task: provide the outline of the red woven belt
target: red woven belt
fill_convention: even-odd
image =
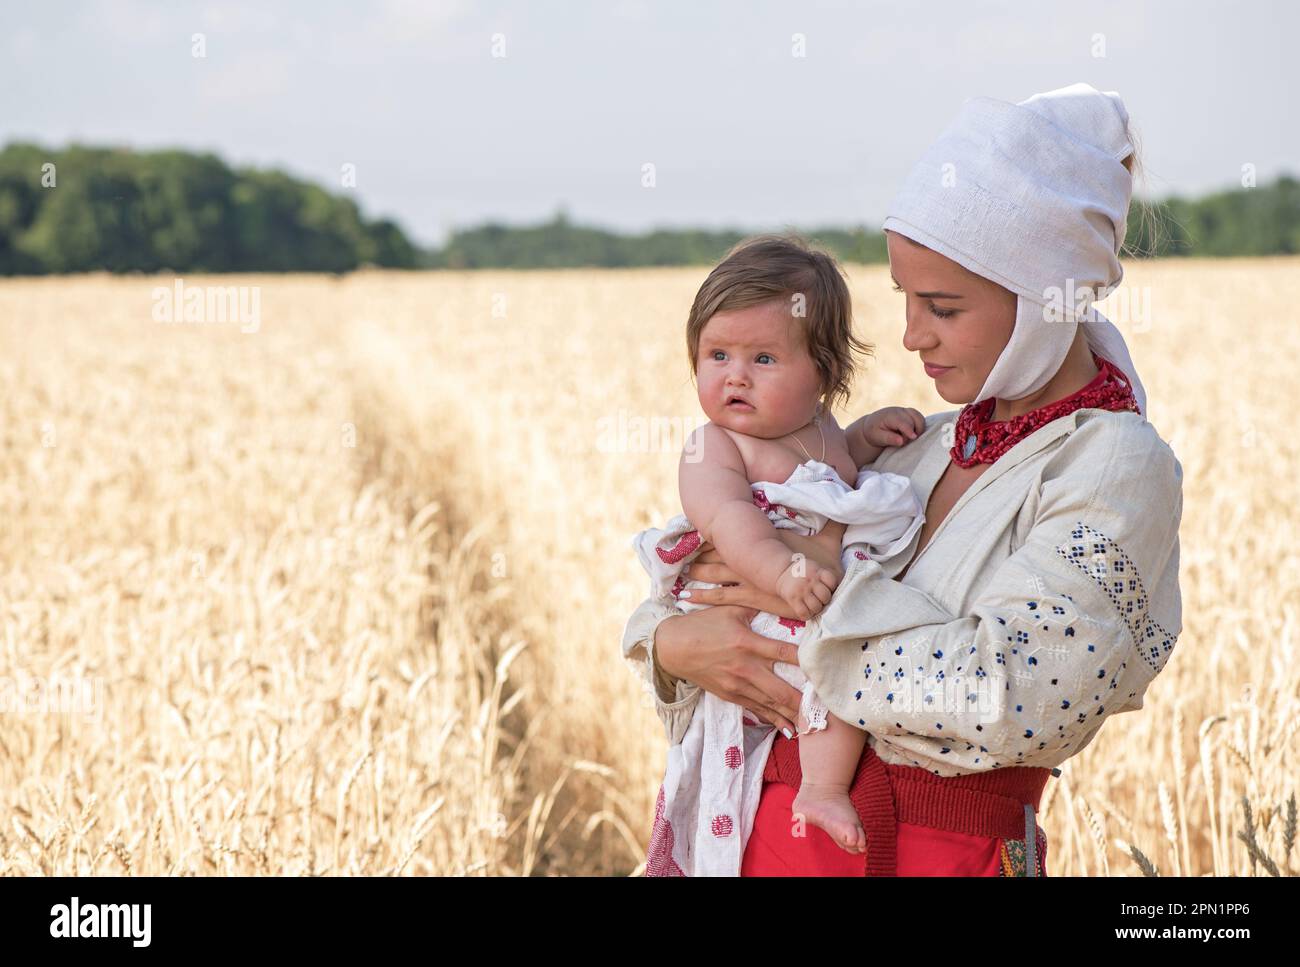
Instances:
[[[993,838],[1020,839],[1025,835],[1025,803],[1037,810],[1050,768],[1012,767],[953,777],[940,777],[923,768],[885,764],[869,745],[865,747],[850,792],[867,837],[866,876],[896,876],[897,822],[904,822],[966,834]],[[779,781],[798,790],[802,778],[797,741],[776,735],[764,769],[764,781]]]

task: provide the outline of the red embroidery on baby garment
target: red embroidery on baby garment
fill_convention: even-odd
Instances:
[[[665,809],[665,797],[662,784],[658,794],[654,820],[648,849],[646,865],[646,876],[685,876],[684,872],[675,862],[671,856],[674,843],[674,836],[671,825],[664,815]]]
[[[671,548],[667,549],[656,547],[656,553],[665,564],[675,564],[693,552],[702,544],[697,530],[692,530],[684,533]]]

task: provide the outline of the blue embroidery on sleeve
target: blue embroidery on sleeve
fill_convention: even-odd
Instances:
[[[1105,592],[1126,624],[1140,653],[1154,672],[1159,672],[1167,661],[1178,637],[1171,634],[1147,613],[1148,597],[1136,567],[1119,546],[1104,534],[1082,522],[1078,522],[1067,541],[1057,546],[1057,554],[1093,579]]]

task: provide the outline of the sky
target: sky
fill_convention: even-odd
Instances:
[[[1013,101],[1080,81],[1122,95],[1139,139],[1148,177],[1137,193],[1153,198],[1238,187],[1246,163],[1262,185],[1282,172],[1300,173],[1299,4],[1284,2],[981,2],[885,3],[536,0],[532,2],[156,2],[105,0],[44,4],[0,0],[0,144],[22,140],[60,149],[71,142],[212,151],[231,164],[273,167],[355,196],[366,216],[395,218],[420,244],[440,244],[451,230],[492,221],[531,225],[564,210],[573,222],[629,231],[690,226],[747,230],[879,223],[902,177],[967,97],[984,95]],[[343,186],[345,165],[353,165],[355,185]]]

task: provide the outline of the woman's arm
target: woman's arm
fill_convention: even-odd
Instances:
[[[634,665],[644,683],[670,743],[679,743],[689,724],[700,695],[700,688],[693,683],[674,678],[661,668],[654,647],[657,630],[669,617],[685,615],[680,610],[655,598],[647,598],[634,611],[625,626],[622,638],[622,651],[624,658]]]
[[[1106,420],[1094,420],[1073,432],[1098,436],[1075,447],[1042,482],[1035,521],[1023,544],[996,569],[961,614],[954,614],[932,596],[886,577],[876,561],[853,562],[834,599],[800,645],[801,665],[834,715],[876,735],[885,748],[951,774],[1011,765],[1055,766],[1088,744],[1108,715],[1141,707],[1143,693],[1168,658],[1182,626],[1178,573],[1182,467],[1154,431]]]
[[[653,691],[656,709],[671,743],[681,742],[702,689],[749,709],[758,717],[792,733],[802,694],[774,673],[771,666],[777,661],[798,665],[797,651],[792,644],[775,641],[753,632],[748,625],[755,613],[754,609],[731,607],[709,608],[687,614],[649,598],[634,613],[624,630],[623,651],[625,658],[640,663],[646,681]]]

